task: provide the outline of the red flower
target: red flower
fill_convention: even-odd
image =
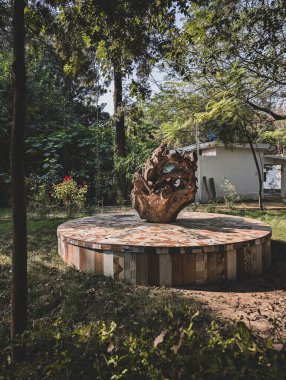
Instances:
[[[64,181],[67,181],[72,180],[72,176],[65,176],[64,179]]]

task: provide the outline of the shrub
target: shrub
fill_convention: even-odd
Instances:
[[[86,184],[78,185],[76,181],[70,176],[65,176],[63,181],[58,184],[53,184],[52,191],[52,196],[58,201],[66,208],[67,214],[70,217],[76,210],[84,205],[86,199],[86,195],[88,188]]]
[[[230,209],[234,209],[235,207],[235,203],[239,202],[241,201],[240,197],[237,192],[235,185],[230,182],[227,178],[223,178],[223,180],[221,186],[223,190],[224,196],[224,202],[226,206]]]
[[[41,179],[36,176],[32,176],[26,179],[27,186],[28,202],[28,210],[34,213],[42,219],[47,217],[51,210],[52,206],[53,206],[49,188],[46,183],[41,183]]]
[[[214,213],[216,210],[217,204],[215,199],[214,201],[210,201],[207,205],[207,212],[210,213]]]

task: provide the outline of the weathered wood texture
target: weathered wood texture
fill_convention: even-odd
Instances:
[[[59,253],[64,261],[69,265],[73,265],[80,270],[110,277],[117,281],[125,281],[132,284],[140,285],[182,287],[228,281],[261,274],[271,266],[271,227],[261,221],[233,216],[209,213],[186,213],[178,218],[177,223],[165,224],[147,223],[134,214],[122,214],[116,213],[68,221],[58,227],[58,243]]]
[[[197,189],[195,173],[197,166],[197,158],[195,154],[189,155],[175,151],[170,152],[165,144],[163,144],[155,150],[152,155],[147,161],[143,172],[139,169],[135,174],[133,184],[134,186],[131,195],[132,205],[139,214],[140,218],[153,222],[166,223],[174,221],[181,210],[194,201]]]
[[[184,251],[175,252],[173,248],[142,247],[141,252],[136,252],[136,247],[130,247],[125,252],[123,246],[121,252],[111,251],[103,251],[79,247],[71,244],[60,235],[59,240],[59,253],[67,265],[73,266],[82,271],[110,277],[117,281],[124,281],[135,285],[155,286],[178,287],[217,283],[258,275],[266,271],[271,265],[270,235],[256,240],[237,245],[227,245],[222,248],[220,245],[203,247],[202,252],[197,253],[197,248],[190,247]]]

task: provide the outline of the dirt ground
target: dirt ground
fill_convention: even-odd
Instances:
[[[272,338],[278,351],[282,347],[282,343],[286,343],[286,254],[285,245],[275,242],[272,245],[272,267],[268,272],[258,277],[249,278],[213,286],[208,286],[186,290],[180,290],[185,296],[196,298],[204,303],[214,311],[224,318],[244,321],[258,336]]]

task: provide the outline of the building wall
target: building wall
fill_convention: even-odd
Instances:
[[[214,155],[214,148],[210,148],[210,152],[206,149],[202,151],[202,155],[199,156],[198,183],[198,199],[203,202],[208,202],[207,194],[203,184],[203,176],[207,177],[207,182],[210,190],[209,182],[209,178],[214,178],[215,187],[217,196],[218,199],[223,198],[224,194],[222,186],[223,178],[227,178],[236,188],[237,192],[241,197],[243,199],[257,199],[258,195],[258,176],[251,150],[248,148],[235,148],[232,150],[227,150],[223,147],[216,147],[216,155]],[[263,150],[261,149],[262,169],[264,165],[263,160]]]

